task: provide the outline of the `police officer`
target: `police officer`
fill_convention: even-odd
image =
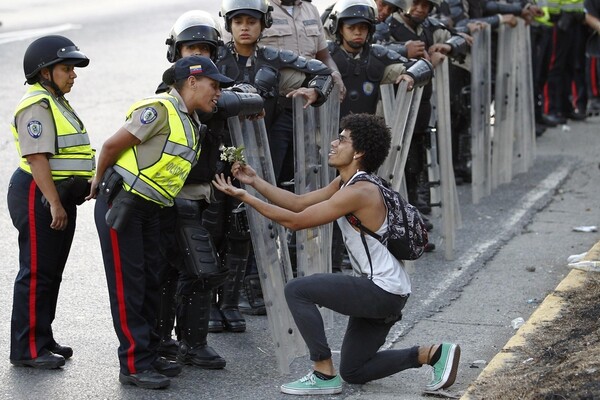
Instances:
[[[159,343],[154,324],[158,311],[161,264],[160,259],[160,223],[158,213],[161,208],[172,206],[200,152],[200,122],[194,110],[212,112],[221,93],[221,86],[231,85],[232,80],[220,74],[212,61],[206,57],[192,56],[180,59],[163,74],[163,81],[171,87],[171,91],[136,102],[128,111],[126,123],[104,143],[98,162],[98,174],[92,183],[92,196],[96,195],[96,187],[100,191],[95,209],[95,220],[102,248],[114,327],[119,339],[120,382],[150,389],[164,388],[170,384],[169,376],[180,374],[181,367],[158,356],[156,349]],[[190,275],[199,275],[204,268],[204,259],[212,266],[217,256],[209,240],[193,229],[184,229],[178,240],[185,241],[190,249],[183,262]]]
[[[211,369],[225,368],[226,362],[207,342],[208,332],[226,329],[236,332],[245,332],[245,321],[237,309],[238,295],[249,250],[249,232],[245,229],[236,229],[245,225],[230,221],[244,210],[239,208],[232,217],[232,202],[221,193],[213,193],[210,183],[215,173],[225,170],[223,163],[219,162],[220,148],[223,142],[231,144],[224,129],[226,116],[256,114],[262,110],[262,99],[257,95],[228,91],[224,91],[219,100],[216,113],[196,110],[199,118],[207,128],[202,143],[202,152],[198,163],[191,170],[180,193],[175,200],[175,207],[162,210],[161,215],[161,231],[164,262],[168,267],[161,291],[161,302],[158,325],[158,331],[161,336],[160,354],[171,359],[176,358],[180,363]],[[182,57],[197,54],[214,59],[221,40],[219,23],[205,11],[193,10],[185,13],[176,20],[168,40],[167,59],[173,62]],[[183,267],[182,256],[186,251],[186,244],[177,239],[186,229],[200,232],[217,250],[218,256],[213,265],[206,265],[200,276]],[[211,306],[212,295],[222,283],[224,287],[219,309]],[[171,338],[175,312],[174,295],[177,290],[177,330],[179,343]],[[215,323],[209,325],[209,313],[215,313]]]
[[[315,59],[309,60],[295,52],[262,45],[265,32],[273,22],[271,14],[272,8],[267,0],[251,0],[244,2],[232,0],[223,0],[221,14],[224,18],[226,30],[232,34],[232,40],[220,49],[217,64],[222,72],[239,83],[251,84],[265,100],[265,122],[269,140],[269,146],[276,177],[284,159],[292,149],[293,133],[292,97],[301,96],[306,100],[305,107],[321,105],[325,102],[333,86],[331,71],[324,63]],[[248,274],[244,279],[245,296],[240,304],[240,310],[252,314],[265,314],[265,308],[261,298],[260,283],[257,273],[254,257],[250,257]],[[293,162],[293,156],[287,160]],[[280,174],[279,181],[284,178]]]
[[[89,191],[88,179],[93,176],[95,168],[94,155],[85,126],[64,96],[70,92],[76,78],[75,67],[87,67],[89,60],[70,39],[56,34],[39,38],[30,44],[25,53],[23,63],[25,76],[30,86],[17,107],[11,128],[20,158],[19,166],[11,178],[8,191],[8,208],[14,226],[19,232],[19,272],[15,280],[11,328],[11,341],[10,360],[13,365],[49,369],[60,368],[73,353],[70,347],[59,345],[55,340],[52,329],[62,275],[73,239],[76,223],[76,205],[81,204]]]
[[[394,51],[381,45],[371,44],[377,21],[377,11],[373,2],[368,0],[341,0],[336,3],[330,16],[331,21],[331,32],[336,38],[336,42],[329,42],[328,48],[342,75],[347,91],[347,95],[341,105],[340,118],[350,113],[375,113],[379,96],[379,88],[380,84],[393,83],[398,84],[404,80],[408,81],[409,91],[415,84],[423,85],[430,81],[432,74],[432,68],[429,62],[422,60],[411,62]]]
[[[160,301],[157,331],[161,338],[158,353],[168,359],[178,359],[181,363],[212,369],[225,368],[226,362],[207,342],[212,293],[225,277],[222,268],[220,258],[215,258],[210,270],[218,279],[201,279],[194,273],[190,273],[185,269],[182,255],[185,251],[177,241],[178,232],[185,226],[194,225],[195,230],[204,230],[203,235],[214,243],[214,229],[209,236],[202,226],[202,215],[209,202],[216,203],[210,184],[211,179],[217,171],[219,148],[223,140],[223,132],[224,120],[215,116],[212,109],[210,114],[196,109],[196,114],[206,128],[202,141],[202,153],[197,164],[193,166],[180,193],[175,200],[175,206],[161,210],[161,252],[163,256],[164,274],[161,279]],[[183,57],[194,55],[199,55],[215,59],[218,45],[221,44],[219,23],[209,14],[200,10],[191,10],[181,15],[176,21],[166,42],[168,46],[167,59],[171,62],[175,62]],[[171,336],[176,315],[178,340],[174,340]],[[220,219],[216,225],[219,233],[223,231],[224,220]],[[157,92],[169,91],[164,83],[159,86]]]
[[[397,12],[388,18],[391,38],[399,42],[406,42],[410,40],[423,42],[422,56],[429,56],[434,66],[446,56],[457,58],[463,58],[466,54],[468,44],[462,36],[455,34],[439,21],[429,16],[435,9],[439,8],[440,0],[415,0],[404,12]],[[431,105],[432,85],[428,84],[424,88],[414,129],[413,136],[405,168],[405,176],[409,203],[416,205],[423,213],[431,210],[419,196],[419,185],[422,180],[421,176],[424,171],[426,141],[430,134],[429,127],[431,112]],[[425,251],[430,251],[434,246],[430,243]]]
[[[398,84],[404,80],[408,80],[408,88],[412,89],[415,84],[422,86],[431,80],[433,70],[430,63],[424,60],[410,62],[399,54],[381,45],[371,44],[376,27],[378,11],[374,2],[367,0],[340,0],[335,4],[329,17],[330,23],[326,24],[335,40],[328,43],[329,50],[340,71],[347,90],[347,94],[340,107],[340,118],[352,113],[364,113],[375,114],[380,97],[379,88],[381,84],[392,83]],[[332,261],[335,268],[342,265],[342,253],[344,249],[340,230],[335,224],[333,230]],[[411,66],[407,72],[406,66]]]

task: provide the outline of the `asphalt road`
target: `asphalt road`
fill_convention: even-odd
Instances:
[[[442,250],[426,255],[410,269],[413,289],[403,320],[393,328],[385,348],[399,348],[445,341],[459,342],[463,350],[460,372],[451,393],[462,393],[482,369],[469,367],[474,360],[489,361],[514,333],[509,323],[516,317],[526,318],[567,273],[566,257],[588,250],[599,238],[599,234],[574,232],[573,226],[600,225],[599,117],[580,123],[571,123],[568,130],[554,127],[537,140],[537,160],[530,170],[498,188],[476,206],[472,205],[469,185],[458,187],[463,226],[458,230],[454,261],[445,261]],[[0,399],[136,399],[191,398],[280,399],[279,385],[308,371],[310,364],[305,356],[291,364],[291,376],[279,376],[265,317],[247,317],[248,331],[242,334],[211,334],[208,341],[227,361],[227,368],[218,372],[186,368],[168,390],[156,392],[121,386],[118,381],[117,340],[113,330],[99,245],[92,217],[92,202],[80,207],[76,237],[63,280],[54,329],[58,342],[72,346],[76,355],[59,371],[41,371],[11,367],[8,361],[13,281],[18,269],[17,233],[11,223],[4,201],[0,206],[0,221],[2,265],[0,277]],[[173,22],[183,12],[196,7],[217,13],[218,2],[111,0],[94,3],[63,0],[26,0],[0,5],[0,93],[0,123],[5,133],[0,139],[0,197],[5,198],[8,181],[18,161],[8,126],[15,105],[23,93],[22,56],[27,45],[40,34],[57,33],[70,37],[91,59],[90,67],[78,70],[79,78],[68,98],[86,124],[95,148],[120,127],[129,104],[152,93],[167,66],[165,40]],[[430,372],[423,367],[362,386],[346,385],[339,399],[419,399]],[[333,351],[339,350],[346,318],[337,315],[328,333]],[[439,222],[431,235],[440,247]],[[329,2],[316,0],[318,7]]]

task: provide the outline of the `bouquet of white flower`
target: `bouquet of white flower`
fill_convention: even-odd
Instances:
[[[242,165],[246,165],[246,161],[243,152],[245,146],[235,147],[229,147],[221,146],[220,148],[221,152],[220,159],[227,162],[231,163],[238,162]]]

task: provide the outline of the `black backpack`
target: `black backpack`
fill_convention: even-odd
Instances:
[[[391,189],[386,181],[376,175],[364,173],[354,177],[350,184],[360,181],[368,181],[378,186],[384,200],[387,209],[388,219],[388,231],[382,236],[378,235],[362,225],[361,221],[353,214],[345,215],[350,224],[359,228],[361,232],[361,238],[371,265],[371,259],[367,244],[364,235],[366,233],[375,238],[386,245],[391,254],[398,260],[416,260],[423,254],[425,246],[428,242],[428,234],[421,216],[417,208],[409,203],[397,192]]]

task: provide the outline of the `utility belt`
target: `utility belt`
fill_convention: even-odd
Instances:
[[[105,215],[105,219],[108,226],[118,231],[125,228],[134,210],[139,210],[149,214],[156,214],[160,210],[161,206],[154,202],[145,199],[131,192],[124,190],[122,184],[122,177],[111,167],[106,170],[99,187],[99,198],[103,198],[111,206]]]
[[[60,200],[63,205],[73,204],[80,205],[85,202],[85,198],[90,192],[91,185],[87,178],[76,176],[72,176],[68,178],[58,181],[54,181]],[[50,204],[42,194],[41,201],[45,208],[50,208]]]

